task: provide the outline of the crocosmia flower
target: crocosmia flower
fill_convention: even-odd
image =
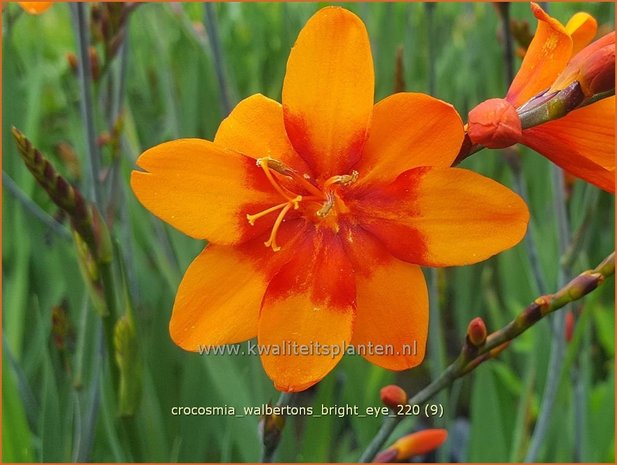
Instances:
[[[482,103],[469,113],[469,135],[472,142],[494,148],[503,148],[519,142],[530,147],[567,171],[609,192],[615,192],[615,158],[614,129],[615,97],[608,97],[570,112],[564,117],[533,127],[522,129],[516,115],[525,111],[538,95],[540,99],[546,99],[577,81],[584,99],[614,88],[615,45],[613,32],[589,45],[596,33],[597,25],[595,20],[586,13],[576,13],[565,27],[557,20],[549,16],[539,5],[531,3],[532,10],[538,21],[538,27],[519,70],[504,99],[492,99]]]
[[[17,2],[23,10],[30,14],[36,15],[40,14],[44,12],[52,6],[53,2],[46,2],[40,1],[42,2]]]
[[[190,265],[178,289],[170,325],[171,338],[183,349],[196,352],[199,346],[241,342],[256,337],[264,369],[280,391],[300,391],[312,386],[332,370],[351,344],[370,361],[387,369],[403,370],[420,364],[424,356],[428,322],[427,288],[419,265],[440,266],[476,263],[518,243],[526,231],[529,213],[523,201],[503,185],[470,171],[450,167],[459,150],[464,136],[462,121],[451,105],[426,95],[411,93],[395,94],[374,105],[374,72],[367,31],[359,18],[345,9],[330,7],[318,11],[303,28],[289,57],[282,93],[283,105],[258,93],[242,101],[221,124],[213,142],[197,139],[172,140],[145,151],[136,162],[143,171],[133,171],[130,182],[139,201],[155,215],[192,237],[210,242]]]

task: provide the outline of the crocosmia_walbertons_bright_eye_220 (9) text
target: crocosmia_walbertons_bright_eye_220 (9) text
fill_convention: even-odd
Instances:
[[[192,238],[208,240],[208,245],[188,268],[176,294],[170,325],[172,341],[186,350],[197,351],[200,345],[218,345],[241,342],[256,337],[259,345],[278,346],[289,343],[331,346],[358,345],[389,345],[395,349],[392,354],[363,353],[371,363],[397,371],[417,366],[424,358],[428,326],[428,295],[421,265],[437,267],[477,263],[517,244],[526,233],[529,211],[520,197],[497,182],[470,171],[451,167],[461,147],[465,132],[460,116],[450,104],[421,93],[396,93],[374,104],[374,72],[369,40],[364,24],[356,15],[340,7],[329,7],[319,10],[302,29],[288,59],[281,104],[258,93],[241,101],[221,124],[213,141],[186,138],[163,143],[143,152],[130,179],[136,198],[152,213]],[[265,371],[280,391],[301,391],[320,381],[341,360],[342,352],[334,357],[316,353],[260,354]],[[417,354],[404,353],[402,346],[416,343]]]

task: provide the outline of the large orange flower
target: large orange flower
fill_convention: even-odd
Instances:
[[[170,325],[171,336],[178,346],[194,352],[201,344],[214,345],[239,342],[258,337],[263,366],[280,391],[300,391],[318,382],[338,363],[347,344],[363,345],[366,359],[388,369],[401,370],[418,365],[424,358],[428,321],[427,289],[420,265],[436,266],[461,265],[481,261],[519,242],[527,229],[528,210],[520,198],[502,185],[467,170],[451,168],[464,136],[462,121],[451,105],[422,94],[404,93],[393,95],[373,105],[374,77],[368,34],[360,19],[345,9],[330,7],[318,11],[303,28],[289,57],[282,95],[283,105],[259,94],[244,99],[222,123],[213,142],[196,139],[175,140],[149,149],[136,162],[144,171],[133,171],[130,185],[143,205],[157,216],[192,237],[209,240],[209,245],[190,265],[178,290]],[[417,354],[408,353],[415,343]]]
[[[532,148],[569,172],[607,191],[614,192],[615,158],[614,130],[615,96],[609,97],[570,112],[564,117],[523,130],[517,120],[515,107],[520,115],[540,100],[545,100],[558,91],[577,81],[584,97],[589,97],[610,83],[614,89],[614,32],[587,46],[595,36],[597,25],[592,17],[584,13],[575,14],[565,26],[542,10],[537,4],[532,3],[531,8],[538,21],[538,27],[520,68],[512,83],[504,100],[496,99],[490,100],[472,110],[469,117],[471,142],[483,144],[486,140],[490,146],[497,148],[519,142]],[[500,118],[504,124],[497,122]]]

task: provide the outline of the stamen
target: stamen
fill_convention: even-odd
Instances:
[[[326,201],[323,205],[316,213],[317,217],[324,218],[329,213],[332,208],[334,204],[334,196],[330,193],[327,197]]]
[[[307,178],[307,175],[301,175],[297,172],[292,170],[290,176],[299,184],[314,195],[320,198],[324,199],[324,193],[315,186],[309,181],[310,177]]]
[[[263,244],[267,247],[271,247],[274,252],[277,252],[282,248],[276,244],[276,236],[279,229],[285,216],[291,208],[293,204],[290,201],[282,210],[274,223],[270,238]]]
[[[339,183],[343,185],[348,185],[353,183],[358,180],[359,173],[354,169],[350,175],[337,175],[330,178],[324,183],[324,188],[325,188],[333,184]]]
[[[285,206],[289,204],[289,202],[285,202],[267,209],[255,214],[247,214],[246,217],[248,221],[251,226],[254,226],[256,220],[270,213],[285,207]]]
[[[315,185],[310,182],[311,177],[306,174],[302,175],[294,169],[275,159],[268,157],[257,159],[257,166],[262,167],[266,173],[270,182],[273,182],[271,172],[268,176],[267,168],[273,170],[296,181],[300,186],[304,187],[307,191],[320,198],[324,199],[324,194]],[[275,186],[280,193],[282,192]]]
[[[257,160],[257,166],[262,168],[266,176],[272,185],[283,197],[289,201],[293,201],[293,193],[291,193],[286,189],[275,179],[270,170],[269,164],[272,159],[266,158],[261,158]],[[262,160],[266,160],[265,164]]]
[[[334,184],[342,184],[343,186],[347,186],[357,181],[359,174],[356,170],[352,170],[351,174],[345,174],[333,176],[324,183],[324,188],[325,188]]]

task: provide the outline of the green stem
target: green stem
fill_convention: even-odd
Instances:
[[[219,93],[221,106],[225,115],[229,114],[231,110],[229,91],[229,86],[226,77],[224,66],[222,48],[220,40],[214,7],[212,3],[206,2],[204,5],[205,10],[204,15],[204,25],[210,41],[215,71],[219,87]]]
[[[553,411],[556,395],[558,390],[565,347],[564,329],[565,325],[565,315],[562,311],[552,319],[552,340],[547,379],[543,395],[539,419],[534,430],[529,449],[525,458],[526,463],[536,461],[545,437]],[[552,164],[554,208],[556,214],[560,256],[565,256],[570,240],[570,231],[566,205],[564,176],[563,171],[558,167]],[[559,271],[558,284],[563,286],[567,271],[562,264]]]
[[[539,256],[537,244],[535,238],[535,234],[530,220],[529,228],[524,238],[524,243],[531,268],[537,292],[544,295],[548,290],[543,274]],[[517,153],[511,157],[506,155],[506,159],[513,174],[515,185],[515,190],[523,199],[527,205],[530,205],[527,185],[520,166],[520,160]]]
[[[101,171],[100,164],[100,156],[97,145],[94,124],[92,89],[91,64],[88,47],[89,48],[88,28],[85,13],[85,5],[82,3],[73,3],[71,6],[73,14],[76,33],[76,40],[78,48],[78,72],[81,96],[80,103],[81,112],[85,127],[86,143],[86,147],[88,155],[88,164],[90,175],[90,181],[94,202],[103,214],[103,195],[99,180],[99,176]]]
[[[40,221],[52,231],[61,237],[68,240],[72,240],[71,234],[66,227],[52,217],[34,202],[26,195],[6,172],[2,171],[2,183],[13,196],[18,201],[22,204],[27,211],[33,215],[36,219]]]

